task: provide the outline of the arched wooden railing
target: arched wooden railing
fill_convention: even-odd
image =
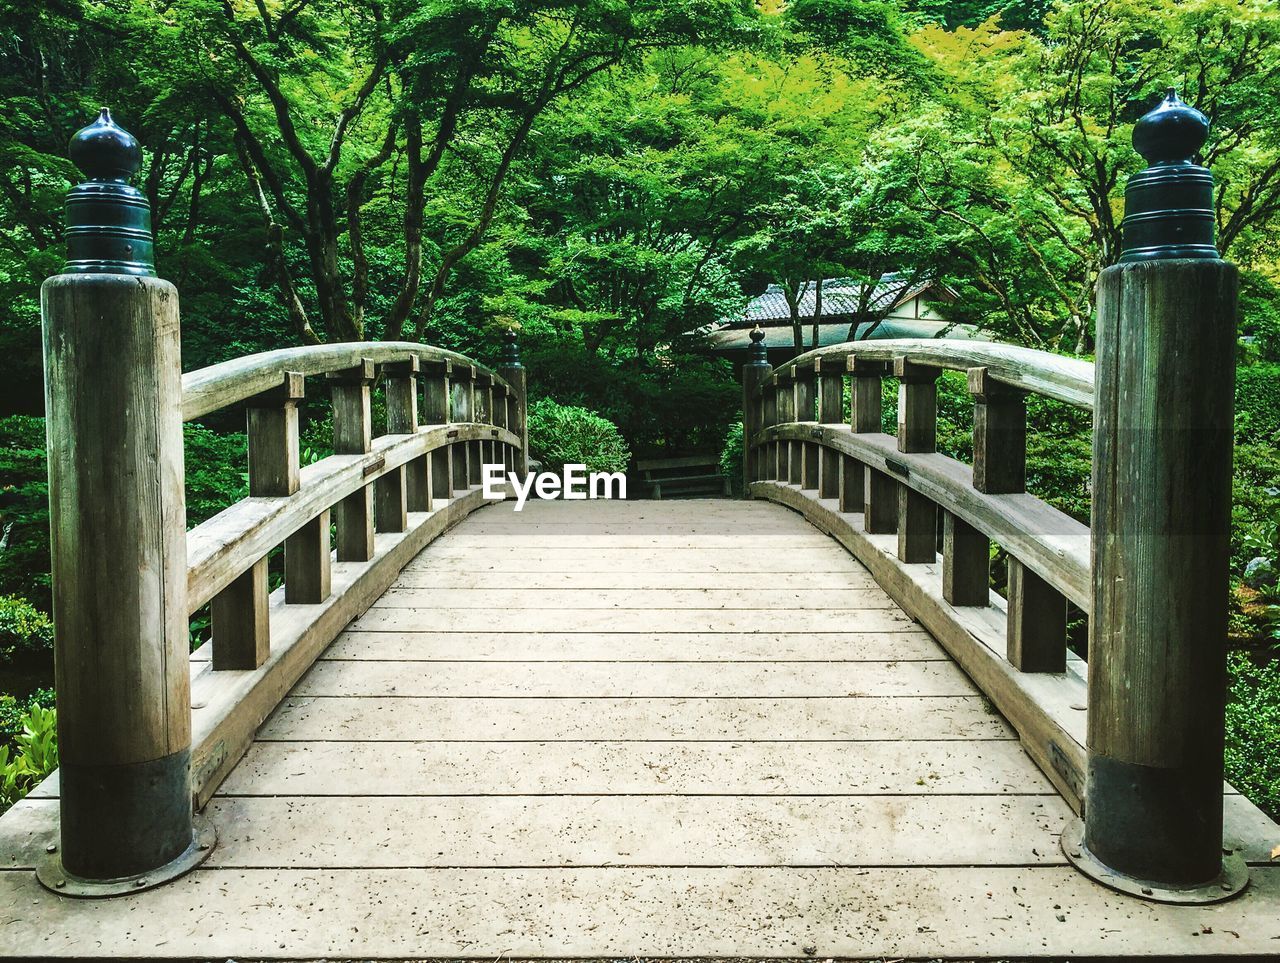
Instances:
[[[412,343],[354,343],[270,351],[188,373],[182,380],[182,415],[187,421],[238,405],[247,411],[249,496],[188,531],[186,607],[190,613],[211,605],[211,638],[193,657],[198,667],[192,678],[193,722],[192,791],[202,805],[237,760],[261,721],[336,633],[383,592],[400,568],[436,535],[481,504],[481,465],[500,464],[510,471],[523,466],[524,420],[522,370],[508,366],[505,377],[456,353]],[[302,467],[298,409],[309,379],[331,397],[334,454]],[[283,586],[270,593],[266,558],[278,545],[284,548]],[[372,393],[384,392],[387,432],[375,438],[372,428]]]
[[[749,493],[801,511],[858,557],[906,610],[934,634],[1021,733],[1032,755],[1078,811],[1084,788],[1084,666],[1067,649],[1067,600],[1090,611],[1089,528],[1025,491],[1026,395],[1031,391],[1086,409],[1093,405],[1093,365],[1016,346],[953,341],[884,340],[834,346],[810,352],[768,374],[746,398],[746,456]],[[975,402],[973,466],[935,452],[937,378],[946,370],[965,372]],[[897,436],[882,432],[882,382],[887,376],[899,379]],[[1008,601],[989,588],[990,543],[995,542],[1008,553]]]
[[[1014,346],[957,341],[884,340],[837,345],[809,352],[774,370],[759,351],[744,369],[744,478],[747,494],[793,508],[843,544],[909,614],[933,634],[1018,732],[1026,749],[1078,814],[1091,794],[1102,808],[1146,777],[1109,781],[1094,759],[1109,738],[1171,761],[1165,783],[1177,821],[1199,805],[1198,825],[1216,854],[1212,808],[1184,773],[1212,773],[1213,748],[1198,760],[1184,737],[1222,696],[1212,677],[1196,685],[1181,670],[1165,692],[1148,688],[1186,657],[1186,645],[1204,646],[1206,667],[1222,657],[1222,637],[1189,630],[1194,612],[1171,621],[1174,632],[1111,610],[1111,625],[1093,620],[1096,599],[1125,591],[1123,581],[1136,565],[1158,609],[1161,584],[1181,597],[1165,604],[1182,612],[1195,577],[1173,553],[1189,550],[1207,575],[1223,563],[1226,521],[1218,492],[1194,479],[1221,473],[1219,467],[1192,466],[1189,485],[1168,467],[1187,450],[1178,432],[1196,432],[1210,462],[1222,459],[1223,413],[1188,405],[1168,392],[1152,397],[1154,415],[1135,407],[1147,403],[1133,383],[1115,375],[1107,397],[1133,410],[1098,418],[1094,480],[1115,478],[1113,458],[1143,458],[1149,474],[1130,477],[1126,514],[1102,508],[1108,530],[1098,533],[1026,491],[1027,395],[1033,393],[1091,412],[1096,401],[1093,363]],[[1227,830],[1224,869],[1211,886],[1161,886],[1100,867],[1096,877],[1125,891],[1176,901],[1197,901],[1237,892],[1247,877],[1229,840],[1246,836],[1260,814],[1230,789],[1222,807]],[[937,382],[944,371],[964,372],[974,405],[972,465],[937,452]],[[1109,679],[1103,708],[1091,705],[1088,665],[1067,648],[1068,601],[1090,616],[1090,635],[1102,629],[1111,637],[1097,654]],[[1222,303],[1210,285],[1198,309],[1191,304],[1195,265],[1178,277],[1178,317],[1160,326],[1185,331],[1187,315],[1222,316]],[[897,379],[897,434],[882,429],[882,389],[885,378]],[[992,590],[990,575],[992,542],[1007,554],[1008,574],[1004,597]],[[1217,400],[1231,380],[1220,369],[1203,371],[1211,383],[1187,388]],[[1162,489],[1184,500],[1167,515],[1144,514],[1143,500],[1163,501]],[[1064,848],[1076,863],[1090,860],[1078,830],[1064,837]],[[1124,828],[1102,810],[1094,816],[1114,836]],[[1167,815],[1149,808],[1153,839]],[[1196,526],[1178,523],[1179,506],[1194,520]],[[1154,429],[1160,418],[1188,427]],[[1143,428],[1117,431],[1118,417]],[[1153,443],[1173,453],[1163,466]],[[1194,604],[1214,609],[1220,601],[1201,597]],[[1211,354],[1224,356],[1219,329]],[[1169,349],[1188,359],[1194,354],[1181,345]],[[1175,520],[1171,533],[1150,526]],[[1212,611],[1202,625],[1208,631],[1216,625]]]

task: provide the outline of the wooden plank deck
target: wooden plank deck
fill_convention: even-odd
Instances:
[[[8,957],[303,958],[711,956],[980,957],[1280,954],[1280,869],[1256,864],[1247,894],[1221,906],[1192,909],[1158,906],[1110,893],[1071,870],[1057,846],[1069,810],[973,684],[841,547],[784,509],[758,501],[541,503],[487,508],[429,546],[375,605],[336,640],[273,715],[206,810],[221,836],[208,864],[175,883],[133,896],[95,903],[57,897],[38,887],[30,870],[56,818],[56,799],[30,798],[0,820],[0,953]],[[1245,843],[1254,863],[1265,863],[1273,826],[1261,819]]]

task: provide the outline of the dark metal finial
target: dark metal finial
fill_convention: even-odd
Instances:
[[[764,342],[766,333],[758,322],[749,334],[751,343],[748,353],[748,364],[768,365],[767,351]]]
[[[1216,259],[1220,256],[1214,240],[1213,181],[1210,171],[1192,160],[1208,138],[1209,120],[1203,113],[1183,102],[1171,87],[1160,103],[1137,122],[1133,134],[1133,145],[1148,163],[1148,167],[1132,176],[1126,188],[1121,262],[1175,258]]]
[[[517,334],[515,328],[507,328],[503,335],[503,349],[500,364],[505,367],[522,367]]]
[[[145,196],[127,181],[141,169],[142,151],[137,139],[113,122],[108,108],[102,108],[99,117],[72,137],[69,147],[70,158],[88,179],[66,193],[66,204],[68,258],[64,271],[68,273],[98,273],[155,276],[150,210]]]

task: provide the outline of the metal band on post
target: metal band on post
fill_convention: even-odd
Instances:
[[[1235,267],[1219,258],[1213,243],[1212,177],[1191,160],[1207,138],[1208,120],[1171,93],[1138,122],[1133,143],[1150,165],[1127,186],[1122,262],[1104,271],[1099,281],[1092,523],[1093,620],[1088,681],[1088,758],[1084,818],[1063,831],[1062,850],[1081,872],[1116,890],[1165,903],[1208,903],[1230,898],[1247,886],[1248,872],[1241,855],[1223,849],[1223,750],[1237,276]]]
[[[217,838],[210,824],[193,815],[190,775],[191,725],[186,585],[187,581],[178,303],[174,286],[154,276],[149,210],[144,196],[127,182],[141,168],[141,146],[103,110],[98,120],[73,136],[69,153],[89,180],[67,193],[68,264],[42,287],[57,694],[60,760],[59,837],[36,869],[41,884],[64,896],[102,897],[145,889],[175,878],[207,859]]]

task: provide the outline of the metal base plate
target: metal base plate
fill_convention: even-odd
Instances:
[[[1199,905],[1216,903],[1231,899],[1243,891],[1249,882],[1247,865],[1242,855],[1224,850],[1221,872],[1215,879],[1201,885],[1186,887],[1174,887],[1126,875],[1106,865],[1087,849],[1084,843],[1084,825],[1082,820],[1074,819],[1061,835],[1061,847],[1068,860],[1083,874],[1113,890],[1147,900],[1166,904]]]
[[[151,871],[133,876],[101,880],[85,879],[65,871],[56,843],[50,845],[48,852],[37,864],[36,875],[41,884],[56,894],[81,898],[103,898],[146,890],[178,878],[204,862],[212,852],[217,842],[216,830],[206,817],[196,814],[193,818],[193,839],[187,849],[172,861]]]

